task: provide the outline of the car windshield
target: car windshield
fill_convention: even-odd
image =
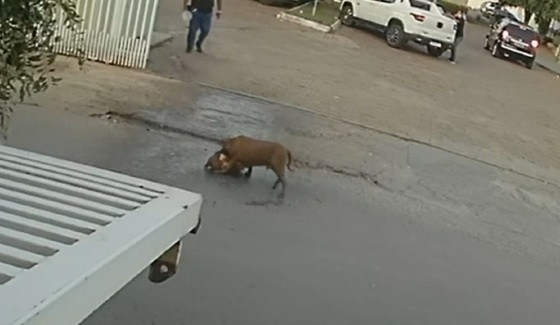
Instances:
[[[510,24],[505,27],[505,28],[511,36],[522,39],[523,41],[528,43],[532,41],[533,40],[537,39],[537,34],[532,30],[530,28],[519,25],[514,24]]]

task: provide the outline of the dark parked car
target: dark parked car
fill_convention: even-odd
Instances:
[[[491,26],[490,30],[485,39],[484,48],[491,51],[493,56],[499,58],[508,58],[517,61],[522,61],[528,69],[532,69],[536,56],[536,51],[539,45],[539,34],[528,26],[508,19],[504,19]]]

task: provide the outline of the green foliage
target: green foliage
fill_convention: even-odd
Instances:
[[[560,19],[560,0],[505,0],[503,4],[522,7],[525,11],[525,21],[527,24],[533,14],[535,15],[536,21],[539,26],[539,32],[543,34],[547,34],[549,25],[552,19]]]
[[[62,17],[66,27],[74,29],[80,21],[76,11],[74,0],[0,0],[0,131],[5,137],[9,119],[16,100],[22,101],[36,93],[42,92],[59,80],[51,74],[55,71],[52,67],[56,57],[53,51],[53,46],[60,40],[56,34],[58,21],[56,17]],[[82,51],[78,51],[79,62],[82,63]],[[81,43],[76,42],[79,50]]]

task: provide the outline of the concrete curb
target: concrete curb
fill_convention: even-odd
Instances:
[[[307,27],[326,33],[331,33],[338,29],[341,25],[340,20],[337,19],[332,25],[325,25],[312,21],[303,18],[286,12],[280,12],[277,16],[278,19],[282,21],[286,21],[298,24]],[[296,10],[302,7],[302,5],[291,10],[290,11]]]

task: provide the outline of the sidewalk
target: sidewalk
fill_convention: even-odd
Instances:
[[[536,62],[539,66],[549,71],[558,75],[560,75],[560,62],[557,61],[553,54],[551,50],[547,48],[540,48],[537,55]]]

